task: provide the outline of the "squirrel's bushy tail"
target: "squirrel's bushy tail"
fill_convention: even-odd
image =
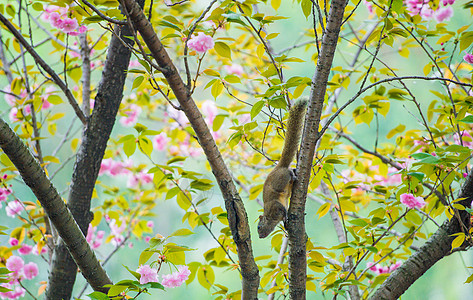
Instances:
[[[289,111],[289,115],[287,123],[287,130],[286,130],[284,147],[278,165],[279,166],[288,168],[295,156],[299,145],[305,116],[308,99],[304,98],[296,101]]]

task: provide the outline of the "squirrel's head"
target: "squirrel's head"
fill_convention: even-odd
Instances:
[[[268,224],[266,217],[264,215],[260,215],[259,217],[259,221],[257,229],[258,231],[259,238],[263,238],[267,237],[272,231],[274,229],[269,227]]]

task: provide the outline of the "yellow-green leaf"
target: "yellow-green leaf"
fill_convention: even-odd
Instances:
[[[215,42],[215,44],[214,48],[219,55],[223,57],[225,57],[231,59],[231,50],[229,46],[226,43],[218,41],[219,42]]]
[[[281,2],[281,0],[271,0],[271,5],[276,12],[280,6]]]
[[[457,248],[461,246],[465,240],[465,235],[464,233],[460,233],[452,242],[452,247],[451,249]]]
[[[330,203],[326,203],[324,204],[318,209],[317,214],[319,215],[319,219],[328,213],[331,207],[331,204]]]

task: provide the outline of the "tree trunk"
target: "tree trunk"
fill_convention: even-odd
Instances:
[[[259,272],[253,256],[250,233],[247,215],[242,201],[238,193],[228,169],[208,128],[187,87],[182,80],[179,73],[149,22],[142,11],[133,0],[123,0],[136,30],[139,31],[155,60],[162,69],[164,75],[179,103],[181,108],[186,115],[210,164],[213,173],[218,183],[224,199],[231,232],[236,245],[241,269],[242,281],[242,299],[257,299],[259,284]]]
[[[346,3],[346,0],[333,0],[331,3],[326,29],[322,38],[322,46],[318,58],[316,71],[312,80],[312,86],[302,139],[297,168],[297,172],[298,179],[294,185],[288,213],[287,227],[289,240],[289,291],[291,299],[305,299],[306,295],[306,270],[307,266],[306,251],[306,243],[307,239],[305,229],[305,205],[309,181],[312,170],[312,163],[316,145],[319,138],[318,131],[326,90],[327,83],[332,64],[342,22]]]
[[[84,236],[74,220],[70,212],[55,188],[47,177],[44,171],[31,154],[28,149],[4,121],[0,117],[0,145],[4,152],[15,165],[24,181],[30,188],[37,198],[60,235],[68,246],[70,251],[82,272],[83,275],[95,290],[106,292],[103,286],[112,283],[92,251]],[[77,268],[74,263],[74,274]]]
[[[116,26],[115,30],[120,37],[113,35],[110,44],[101,80],[96,97],[93,111],[83,132],[82,143],[79,149],[72,177],[68,202],[68,207],[85,236],[89,224],[93,217],[90,211],[91,198],[102,160],[116,117],[123,95],[124,86],[131,54],[129,48],[122,43],[120,39],[126,41],[129,45],[133,45],[133,41],[129,37],[133,35],[128,26]],[[52,263],[49,275],[48,285],[46,293],[47,299],[70,299],[77,272],[77,268],[63,240],[60,240],[54,251]],[[145,0],[140,0],[142,6]]]

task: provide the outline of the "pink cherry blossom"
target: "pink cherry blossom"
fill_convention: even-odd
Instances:
[[[210,125],[212,125],[214,120],[216,116],[218,111],[217,106],[216,106],[214,101],[208,100],[207,100],[202,103],[202,112],[205,118],[206,122]]]
[[[463,58],[465,61],[471,64],[473,64],[473,54],[471,54],[467,53]]]
[[[435,11],[434,16],[437,22],[441,22],[448,21],[450,20],[454,13],[453,8],[450,6],[446,7],[442,7]]]
[[[133,59],[135,60],[130,60],[129,64],[129,68],[133,68],[141,66],[141,65],[137,59]]]
[[[393,264],[390,267],[389,265],[389,270],[390,274],[392,272],[401,266],[403,264],[399,261],[397,261],[397,262]]]
[[[199,32],[197,36],[194,36],[189,40],[187,44],[189,48],[194,50],[200,53],[203,53],[210,49],[214,47],[215,43],[212,37],[207,35],[202,32]]]
[[[38,267],[35,262],[31,262],[27,264],[26,264],[23,269],[24,273],[26,279],[32,279],[38,275]]]
[[[365,5],[368,10],[369,13],[372,14],[373,14],[373,5],[372,3],[367,1],[368,0],[363,0],[363,4]]]
[[[101,167],[99,172],[99,176],[105,173],[107,173],[112,176],[116,176],[122,174],[128,174],[130,171],[126,168],[130,168],[130,164],[124,163],[119,161],[115,161],[112,159],[104,159],[101,163]]]
[[[18,252],[22,255],[26,255],[30,254],[32,250],[32,246],[25,244],[23,244],[18,250]]]
[[[22,298],[25,294],[25,288],[24,290],[21,286],[14,284],[6,283],[2,283],[0,286],[4,287],[11,290],[11,291],[0,293],[0,297],[3,299],[18,299]]]
[[[141,275],[140,280],[140,284],[144,284],[150,282],[158,282],[158,277],[157,270],[152,268],[148,265],[140,265],[140,267],[135,271]]]
[[[147,227],[152,228],[154,227],[154,222],[152,221],[148,221],[146,225]]]
[[[9,118],[11,122],[14,122],[19,121],[19,118],[17,117],[18,109],[19,108],[13,107],[10,110],[9,114]]]
[[[414,208],[423,208],[426,204],[426,203],[422,197],[416,197],[412,194],[408,193],[405,193],[401,195],[400,198],[401,203],[405,205],[409,208],[413,209]]]
[[[123,231],[125,231],[127,225],[125,219],[121,218],[121,224],[122,225],[118,226],[115,219],[112,219],[109,224],[110,230],[111,228],[111,233],[113,236],[111,243],[115,246],[117,246],[121,244],[125,239],[123,235],[122,236]]]
[[[170,140],[165,132],[161,132],[161,133],[153,137],[152,140],[154,149],[158,150],[159,151],[163,151],[166,147],[168,144]]]
[[[12,93],[10,85],[8,85],[3,89],[6,93],[4,95],[6,101],[8,105],[12,107],[16,105],[17,98],[13,92]],[[20,98],[25,98],[27,95],[27,93],[25,89],[22,89],[20,93],[20,95],[16,95]]]
[[[404,2],[408,11],[411,15],[422,15],[420,16],[424,19],[430,19],[433,13],[433,10],[430,8],[429,3],[430,0],[404,0]]]
[[[142,108],[135,104],[130,104],[128,108],[124,111],[125,116],[120,118],[120,123],[126,127],[130,127],[135,125],[138,119],[139,113],[140,115]]]
[[[66,17],[62,22],[62,26],[61,28],[64,33],[69,33],[74,31],[79,26],[77,20]]]
[[[13,218],[23,210],[23,207],[20,201],[19,200],[15,200],[10,202],[9,202],[5,208],[7,215],[8,216],[13,217]]]
[[[131,174],[127,182],[127,187],[132,188],[136,188],[140,183],[142,184],[146,184],[152,182],[153,178],[151,175],[143,171],[142,171],[137,174]]]
[[[76,31],[69,32],[69,35],[74,36],[78,36],[78,35],[86,32],[87,31],[87,27],[84,25],[82,25],[78,27]],[[92,48],[91,54],[92,54],[94,50]],[[91,65],[92,67],[92,62]]]
[[[32,254],[36,255],[43,254],[48,252],[48,247],[42,247],[41,250],[41,254],[38,248],[38,246],[36,243],[33,247],[32,252]]]
[[[24,263],[23,259],[22,258],[18,256],[12,255],[7,260],[5,266],[6,264],[7,269],[13,272],[19,272],[23,269]]]
[[[224,67],[227,73],[232,74],[239,75],[237,76],[242,76],[244,72],[243,67],[241,65],[237,64],[232,64],[231,66],[225,65]]]
[[[176,128],[180,126],[185,126],[189,123],[187,117],[183,111],[174,109],[175,108],[169,107],[165,114],[165,116],[166,116],[174,120],[178,124],[173,123],[171,126],[171,128]]]
[[[88,230],[86,238],[87,242],[88,242],[92,249],[96,249],[100,247],[101,246],[103,242],[103,238],[105,233],[104,231],[99,231],[95,234],[97,227],[92,226],[92,224],[89,224]]]
[[[455,3],[455,0],[442,0],[442,2],[443,6],[452,5]]]
[[[187,280],[190,274],[190,272],[187,266],[179,266],[178,271],[171,273],[173,274],[163,275],[162,285],[169,288],[172,288],[181,286],[183,282]]]
[[[0,188],[0,202],[6,201],[7,197],[11,194],[11,190],[7,188]]]
[[[145,236],[144,239],[147,244],[151,239],[151,236]]]
[[[12,238],[9,239],[9,244],[12,246],[17,246],[19,243],[18,239],[12,237]]]
[[[49,20],[52,26],[53,26],[60,29],[62,28],[62,24],[63,20],[62,21],[60,14],[56,12],[53,12],[49,14]]]

